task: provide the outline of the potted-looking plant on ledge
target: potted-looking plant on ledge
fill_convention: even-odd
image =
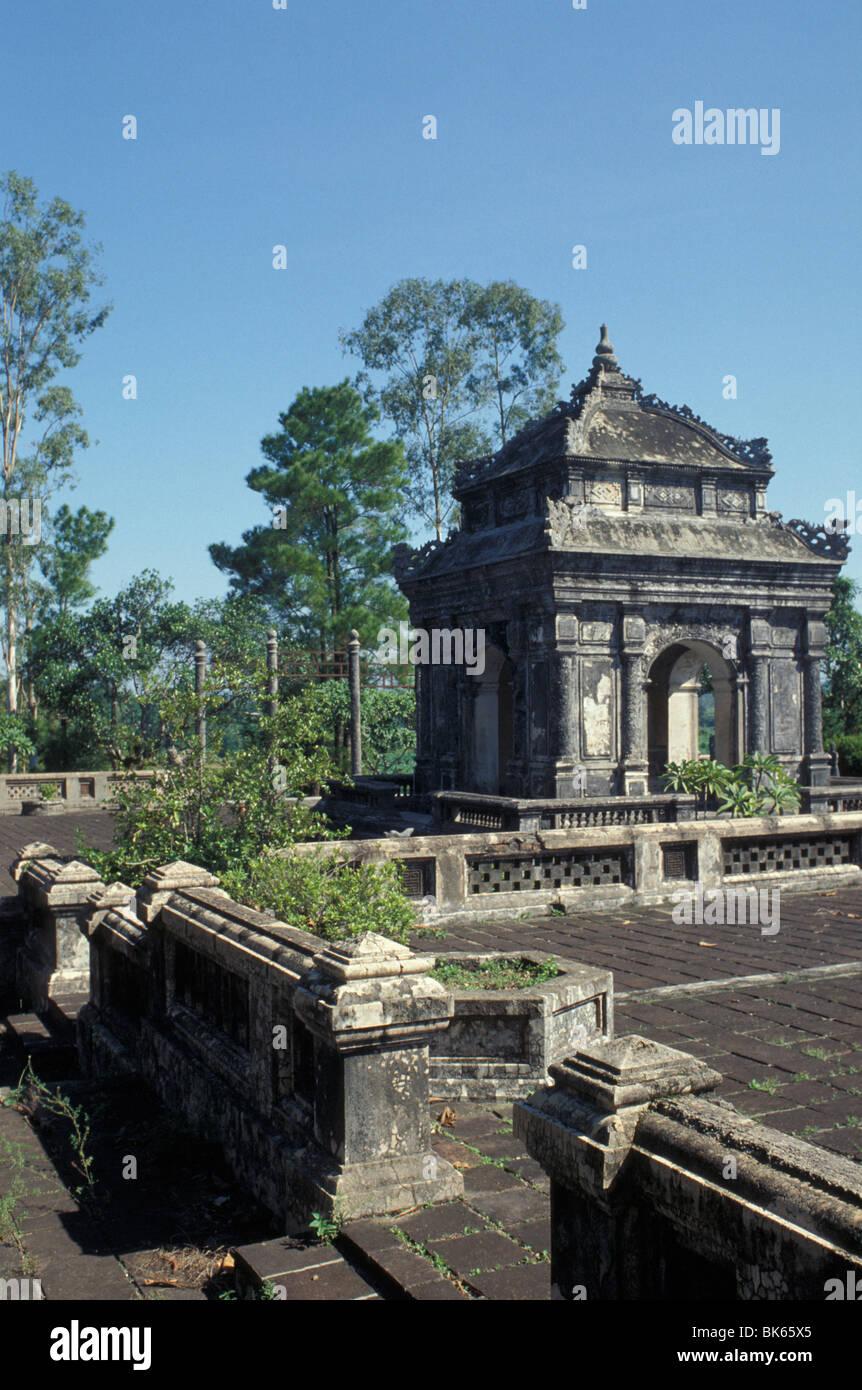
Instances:
[[[38,800],[27,800],[22,803],[22,814],[56,814],[64,811],[64,802],[59,783],[45,782],[40,785],[38,789],[40,794]]]

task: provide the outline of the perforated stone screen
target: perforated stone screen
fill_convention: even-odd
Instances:
[[[685,842],[674,844],[662,844],[662,873],[664,879],[690,879],[696,877],[695,867],[696,863],[696,846]]]
[[[819,835],[821,836],[790,837],[771,840],[726,840],[722,842],[724,876],[748,876],[763,873],[802,871],[820,868],[854,864],[853,837],[846,835]]]
[[[632,883],[631,858],[624,847],[598,852],[585,851],[503,857],[467,858],[467,894],[524,892],[565,888],[598,887]]]
[[[396,861],[400,875],[401,889],[408,898],[420,898],[434,894],[434,859],[428,859],[402,860]]]

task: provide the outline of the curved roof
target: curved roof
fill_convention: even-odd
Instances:
[[[724,435],[700,419],[687,407],[672,406],[654,396],[643,396],[640,382],[621,373],[604,325],[590,374],[572,390],[569,402],[560,402],[545,417],[531,421],[495,454],[463,463],[457,470],[455,496],[492,479],[503,478],[555,459],[569,458],[704,469],[718,473],[737,472],[760,473],[766,482],[772,475],[766,439],[745,441]]]

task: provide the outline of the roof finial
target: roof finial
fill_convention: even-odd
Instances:
[[[618,363],[613,347],[608,338],[608,329],[606,324],[602,324],[600,341],[596,348],[596,354],[593,360],[593,366],[612,371],[617,369]]]

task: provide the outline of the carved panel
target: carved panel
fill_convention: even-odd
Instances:
[[[614,732],[614,673],[611,661],[588,657],[581,662],[581,726],[582,756],[586,758],[608,758],[613,756]]]
[[[770,664],[770,693],[772,724],[772,751],[778,753],[795,753],[801,749],[800,690],[800,676],[795,664],[789,661],[778,661]]]
[[[718,512],[729,512],[744,516],[750,513],[750,498],[747,490],[733,489],[721,489],[718,494]]]
[[[507,493],[499,497],[497,505],[499,518],[503,522],[520,519],[528,512],[528,498],[525,492],[520,491],[513,493]]]
[[[609,645],[613,631],[613,624],[608,622],[581,621],[579,625],[579,635],[581,643]]]
[[[592,480],[590,484],[590,499],[592,503],[599,505],[620,508],[622,507],[622,487],[621,482]]]
[[[692,512],[696,512],[696,501],[694,487],[666,485],[662,484],[645,484],[645,506],[655,508],[670,508]]]

